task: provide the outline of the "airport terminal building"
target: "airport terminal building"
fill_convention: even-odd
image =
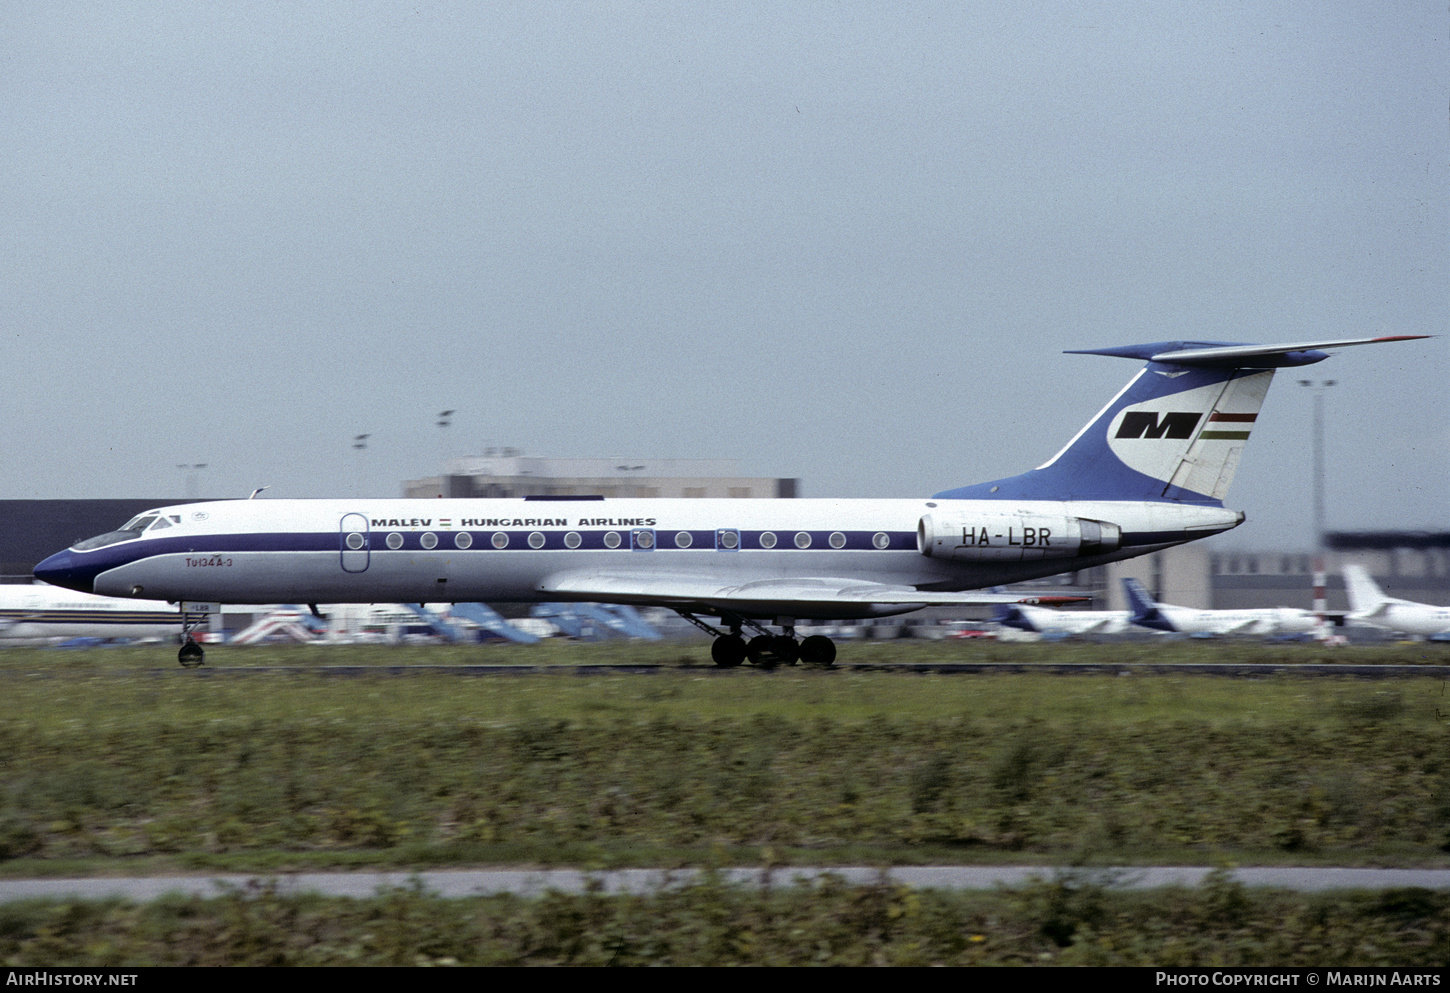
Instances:
[[[798,478],[742,477],[734,460],[680,459],[575,458],[567,459],[525,456],[516,448],[489,449],[481,456],[452,459],[441,476],[403,482],[403,496],[427,498],[446,497],[500,498],[532,496],[569,496],[592,495],[621,498],[791,498],[800,496]]]

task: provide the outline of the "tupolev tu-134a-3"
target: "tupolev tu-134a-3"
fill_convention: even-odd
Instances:
[[[324,602],[603,602],[669,607],[713,634],[712,656],[718,665],[833,662],[836,646],[822,635],[795,639],[796,620],[850,619],[905,613],[929,606],[1035,602],[1019,594],[976,591],[1135,557],[1231,529],[1245,518],[1223,502],[1276,368],[1309,365],[1329,357],[1325,349],[1427,337],[1416,335],[1262,345],[1181,341],[1078,351],[1145,361],[1147,365],[1047,463],[1020,475],[942,492],[927,499],[621,499],[597,497],[528,497],[516,499],[214,501],[157,508],[108,533],[83,541],[37,565],[34,575],[51,584],[108,596],[211,603]],[[200,664],[202,649],[188,638],[181,651],[182,664]]]

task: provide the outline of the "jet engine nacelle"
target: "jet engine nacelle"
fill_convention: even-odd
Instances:
[[[923,515],[918,524],[918,550],[927,557],[957,561],[1008,561],[1086,557],[1116,550],[1120,546],[1121,532],[1117,525],[1097,520],[1056,515],[987,513],[952,513]]]

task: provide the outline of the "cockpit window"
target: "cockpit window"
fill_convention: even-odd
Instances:
[[[113,544],[138,538],[148,529],[157,530],[173,526],[173,522],[180,524],[178,517],[167,518],[155,512],[148,512],[135,517],[120,529],[93,537],[77,543],[71,548],[81,551],[91,550]]]
[[[123,529],[116,531],[110,532],[84,540],[72,546],[73,550],[85,551],[128,540],[139,538],[142,532],[138,529]]]

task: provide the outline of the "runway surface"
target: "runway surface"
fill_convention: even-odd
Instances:
[[[620,870],[595,873],[569,869],[546,870],[464,870],[409,873],[300,873],[292,874],[0,881],[0,903],[31,899],[151,901],[170,895],[210,898],[232,893],[269,892],[285,895],[315,893],[330,897],[369,898],[389,890],[417,888],[447,899],[506,894],[533,897],[552,891],[561,893],[648,894],[693,883],[700,878],[699,870]],[[831,876],[856,887],[881,882],[921,889],[984,890],[1022,886],[1036,880],[1104,885],[1117,889],[1152,889],[1170,886],[1197,887],[1212,870],[1207,867],[1146,867],[1107,869],[1058,869],[1036,866],[923,866],[882,869],[864,867],[759,869],[739,868],[719,871],[720,878],[731,885],[785,887],[816,884]],[[1245,886],[1278,888],[1305,892],[1335,890],[1380,890],[1411,887],[1450,890],[1450,869],[1251,867],[1230,870],[1232,878]]]

